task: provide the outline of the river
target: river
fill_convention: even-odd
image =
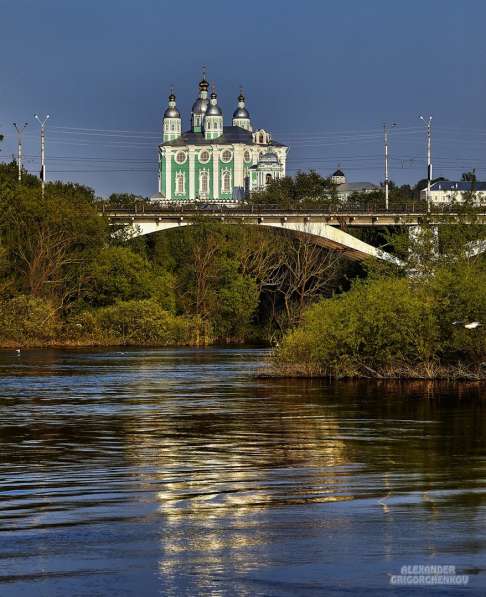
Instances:
[[[41,350],[0,352],[0,596],[190,596],[411,595],[425,591],[443,595],[486,594],[486,441],[485,392],[478,385],[444,386],[422,383],[331,382],[320,380],[286,380],[256,379],[254,373],[266,356],[266,350],[237,348],[188,349]],[[397,587],[393,578],[409,565],[454,565],[456,575],[468,576],[468,587],[444,586],[418,589],[413,586]]]

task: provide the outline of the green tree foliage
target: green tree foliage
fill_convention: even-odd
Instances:
[[[409,234],[401,234],[390,239],[403,260],[402,265],[376,265],[371,268],[367,279],[355,283],[348,293],[320,302],[305,313],[303,325],[288,334],[276,356],[279,366],[303,372],[330,375],[357,375],[376,370],[385,374],[391,372],[407,375],[435,375],[435,368],[467,365],[478,370],[486,356],[486,335],[483,328],[469,330],[460,325],[453,326],[454,321],[486,321],[486,263],[484,257],[470,250],[486,235],[485,226],[476,221],[477,213],[468,200],[456,206],[456,214],[438,226],[436,219],[431,218],[420,226],[412,228]]]
[[[147,259],[135,253],[126,247],[113,246],[105,247],[98,252],[96,258],[85,273],[82,296],[84,302],[94,307],[110,305],[119,301],[127,301],[135,299],[154,298],[164,308],[170,311],[175,311],[174,280],[170,273],[159,268],[154,267]]]
[[[177,230],[171,237],[173,245],[170,251],[177,259],[176,268],[179,311],[196,316],[209,324],[215,337],[221,339],[244,338],[250,325],[258,304],[258,291],[255,279],[241,268],[239,257],[242,246],[238,235],[232,236],[233,231],[224,226],[213,225],[203,222],[182,232]],[[156,254],[161,257],[160,251],[155,250]]]
[[[486,353],[486,336],[480,327],[475,331],[452,325],[455,320],[486,320],[486,269],[483,262],[476,262],[460,268],[440,268],[433,277],[420,280],[401,278],[381,278],[357,282],[348,293],[318,303],[306,312],[303,325],[287,335],[275,357],[281,367],[307,373],[342,376],[366,375],[371,371],[387,372],[408,371],[432,371],[435,366],[467,364],[480,367]]]
[[[81,271],[93,258],[108,236],[106,222],[96,213],[93,190],[77,185],[48,184],[43,198],[39,185],[19,184],[13,185],[11,168],[7,165],[0,178],[0,237],[8,266],[3,274],[10,282],[10,288],[37,297],[43,297],[62,305],[71,300],[78,294]]]
[[[327,375],[355,375],[365,372],[368,367],[375,369],[397,364],[417,362],[422,359],[430,360],[434,355],[436,332],[434,317],[429,301],[405,280],[380,279],[369,283],[359,282],[347,293],[318,303],[306,312],[302,327],[290,332],[278,353],[278,360],[284,364],[297,364]]]
[[[105,202],[109,208],[117,207],[124,208],[128,208],[141,207],[147,202],[147,198],[143,197],[130,193],[112,193],[109,197],[107,201]]]
[[[115,304],[97,309],[82,312],[69,319],[66,326],[67,332],[72,339],[87,338],[93,343],[135,345],[173,345],[194,344],[198,343],[199,322],[195,319],[173,315],[166,310],[156,301],[152,299],[121,301]]]
[[[475,169],[473,169],[473,170],[465,172],[462,175],[461,180],[467,182],[473,182],[473,183],[477,182],[477,177]]]
[[[329,178],[324,178],[315,171],[311,170],[308,172],[299,171],[293,178],[289,176],[274,180],[267,186],[265,190],[253,193],[248,201],[254,205],[272,205],[286,209],[327,206],[332,202],[337,202],[335,190],[335,186],[331,183]]]
[[[0,300],[0,338],[14,343],[27,344],[52,341],[57,337],[60,330],[60,323],[57,311],[52,304],[45,300],[31,296],[18,295],[12,298]]]

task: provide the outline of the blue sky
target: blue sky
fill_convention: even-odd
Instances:
[[[209,79],[215,82],[227,125],[234,110],[240,83],[244,87],[254,125],[268,129],[278,141],[290,144],[289,171],[313,168],[327,176],[339,163],[351,180],[383,180],[383,122],[399,122],[390,139],[391,178],[400,183],[416,181],[425,175],[425,130],[418,114],[433,115],[434,175],[455,178],[465,169],[476,167],[481,178],[486,179],[486,53],[484,44],[485,0],[387,0],[293,1],[279,0],[232,2],[225,0],[169,2],[165,0],[43,0],[0,0],[0,55],[2,60],[0,96],[0,131],[6,134],[0,158],[6,161],[17,148],[11,122],[29,122],[25,137],[26,167],[36,173],[39,169],[38,125],[32,120],[34,112],[51,114],[47,134],[47,177],[78,181],[94,187],[99,195],[125,191],[149,195],[156,191],[156,162],[161,123],[170,84],[174,84],[185,128],[189,127],[190,107],[195,98],[202,64],[207,64]]]

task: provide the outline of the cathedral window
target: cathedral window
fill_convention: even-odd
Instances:
[[[182,151],[178,151],[175,157],[176,162],[179,164],[183,164],[186,160],[186,153]]]
[[[231,176],[230,172],[227,170],[222,173],[222,191],[223,193],[227,193],[231,192]]]
[[[201,194],[207,194],[209,191],[209,175],[207,171],[201,171],[200,176],[200,181],[199,190]]]
[[[272,175],[269,173],[267,173],[266,176],[266,184],[268,184],[272,182]]]
[[[244,153],[244,158],[245,162],[250,162],[251,160],[251,154],[249,150],[246,150]]]
[[[179,172],[176,176],[176,193],[179,194],[184,194],[185,192],[185,177],[183,173]]]
[[[225,163],[226,163],[230,162],[233,156],[232,152],[228,149],[227,149],[223,151],[221,155],[221,160]]]
[[[199,155],[199,161],[202,163],[208,163],[210,159],[210,155],[208,151],[207,150],[203,150]]]

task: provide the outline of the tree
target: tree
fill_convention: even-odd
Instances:
[[[286,325],[294,326],[300,321],[304,310],[307,306],[335,288],[336,279],[340,270],[341,258],[337,252],[330,251],[318,245],[316,240],[303,233],[299,238],[287,237],[284,249],[285,260],[282,266],[282,279],[277,290],[283,301]]]
[[[332,201],[337,201],[335,186],[331,183],[329,178],[324,178],[315,171],[311,170],[307,172],[300,171],[293,177],[288,176],[271,181],[264,190],[252,193],[249,199],[250,204],[258,205],[273,205],[288,209],[293,209],[297,208],[327,206]]]
[[[78,185],[66,185],[65,192],[61,183],[46,186],[45,196],[43,198],[39,187],[19,185],[13,189],[4,185],[0,190],[0,231],[4,248],[7,252],[9,266],[6,276],[10,278],[19,291],[26,292],[33,296],[49,298],[62,307],[66,301],[73,300],[79,291],[79,277],[81,268],[103,244],[108,236],[106,222],[97,214],[92,191]]]
[[[465,182],[470,182],[475,183],[477,182],[477,178],[475,169],[473,169],[473,170],[465,172],[462,175],[461,180]]]
[[[83,287],[82,296],[84,302],[94,307],[111,305],[119,301],[125,301],[151,298],[157,301],[167,310],[174,311],[175,305],[175,299],[172,276],[163,270],[153,267],[148,260],[125,247],[115,247],[104,247],[85,270],[82,282]]]

